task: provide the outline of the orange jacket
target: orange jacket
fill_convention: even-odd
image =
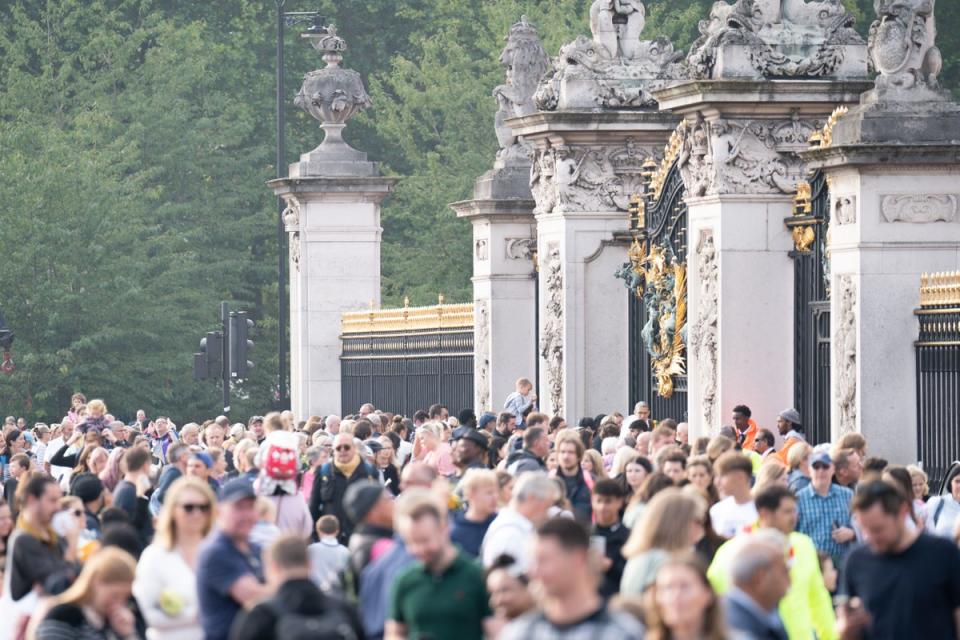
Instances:
[[[787,461],[787,457],[789,449],[796,444],[803,441],[802,439],[792,437],[787,439],[786,439],[781,449],[770,456],[775,457],[785,466],[790,467]]]
[[[748,423],[748,428],[744,435],[742,446],[742,449],[750,450],[754,450],[755,441],[759,428],[756,422],[751,418]]]

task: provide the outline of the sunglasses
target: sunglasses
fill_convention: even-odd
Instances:
[[[354,448],[350,445],[341,445],[336,447],[335,446],[335,451],[339,452],[346,451],[350,451]]]
[[[211,509],[211,505],[209,503],[201,504],[192,504],[188,503],[179,505],[179,506],[184,512],[188,514],[192,514],[196,510],[202,513],[209,513]]]
[[[831,466],[823,463],[814,463],[811,468],[818,469],[827,469]]]

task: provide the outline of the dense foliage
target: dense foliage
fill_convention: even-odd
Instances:
[[[125,418],[136,408],[172,413],[177,420],[218,410],[214,386],[192,381],[191,355],[201,335],[216,324],[220,299],[251,312],[257,323],[254,373],[233,402],[238,416],[261,410],[273,398],[276,366],[276,208],[264,182],[274,176],[274,91],[275,3],[267,0],[180,1],[176,0],[10,0],[0,5],[0,213],[0,307],[17,336],[18,371],[0,378],[0,412],[52,419],[62,412],[73,390],[102,396]],[[404,180],[384,208],[384,300],[396,305],[408,294],[414,304],[430,304],[440,292],[453,302],[470,299],[470,224],[457,219],[446,204],[470,196],[474,178],[490,167],[495,150],[491,89],[503,79],[497,60],[507,28],[524,13],[538,25],[549,53],[587,29],[590,0],[359,0],[348,2],[321,0],[318,7],[337,23],[351,46],[345,63],[365,76],[376,106],[350,123],[346,137]],[[648,0],[648,36],[668,34],[680,48],[690,45],[713,0]],[[939,21],[947,87],[960,87],[960,13],[940,10]],[[288,103],[305,72],[322,64],[291,30],[286,38]],[[318,142],[320,133],[314,121],[288,104],[289,161]],[[865,32],[873,13],[871,0],[849,0]],[[287,11],[312,10],[318,5],[287,2]]]

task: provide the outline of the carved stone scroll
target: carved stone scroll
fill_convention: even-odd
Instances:
[[[719,268],[712,230],[703,230],[697,252],[698,274],[700,282],[697,321],[694,330],[693,348],[696,355],[701,407],[704,422],[703,427],[709,431],[719,426],[718,397],[718,327],[719,309],[718,288]]]
[[[489,411],[491,407],[490,374],[490,353],[491,345],[490,334],[491,330],[490,321],[489,302],[484,299],[475,301],[475,364],[474,368],[475,382],[475,407],[478,412]]]
[[[540,355],[546,369],[548,393],[550,397],[552,414],[563,415],[563,405],[564,376],[563,367],[564,352],[563,281],[562,264],[559,247],[550,245],[548,249],[545,263],[546,301],[544,320],[539,342]]]
[[[855,431],[857,427],[857,395],[858,391],[857,370],[858,351],[857,346],[857,292],[856,283],[853,275],[839,275],[836,280],[837,284],[838,315],[836,319],[835,332],[833,339],[836,373],[835,400],[838,408],[839,430],[840,435]]]

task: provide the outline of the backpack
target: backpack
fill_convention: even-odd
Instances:
[[[284,481],[295,479],[299,470],[299,462],[297,452],[299,441],[297,435],[291,432],[280,431],[272,433],[267,439],[265,452],[261,463],[264,474],[273,480]]]
[[[330,606],[320,615],[307,615],[289,611],[283,602],[275,598],[268,600],[265,604],[275,614],[274,637],[286,640],[355,640],[359,637],[344,606]],[[329,595],[327,597],[332,603],[336,602]]]

